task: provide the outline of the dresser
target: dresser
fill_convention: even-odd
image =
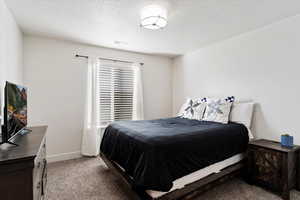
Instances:
[[[295,146],[291,148],[282,147],[279,142],[261,139],[259,140],[255,140],[250,142],[248,148],[248,167],[247,165],[248,173],[248,180],[251,184],[255,184],[263,187],[277,193],[285,200],[290,200],[290,190],[295,189],[300,190],[300,146]]]
[[[41,200],[45,199],[46,192],[47,172],[46,147],[46,136],[47,126],[40,126],[38,127],[30,127],[31,132],[25,135],[18,135],[14,138],[13,142],[17,144],[18,146],[7,145],[7,144],[0,146],[0,200]]]

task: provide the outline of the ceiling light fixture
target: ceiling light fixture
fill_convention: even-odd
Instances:
[[[164,8],[158,5],[149,5],[145,7],[144,7],[141,12],[141,23],[140,25],[145,28],[155,30],[164,28],[167,24],[167,9]]]

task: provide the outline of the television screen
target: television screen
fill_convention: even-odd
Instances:
[[[7,82],[6,81],[5,94],[5,110],[6,114],[5,119],[6,117],[5,122],[7,138],[8,139],[12,138],[13,136],[25,127],[26,127],[27,123],[27,88],[26,88],[22,86]]]

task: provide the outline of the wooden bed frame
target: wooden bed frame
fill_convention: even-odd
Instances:
[[[133,191],[133,195],[134,195],[136,199],[143,200],[177,200],[175,199],[186,200],[192,198],[199,194],[208,190],[224,182],[229,179],[242,174],[242,173],[245,168],[245,160],[241,161],[222,170],[218,173],[215,173],[189,184],[182,188],[174,190],[163,195],[157,198],[153,198],[144,191],[138,191],[133,188],[133,181],[131,177],[127,174],[113,161],[109,159],[100,151],[100,156],[109,168],[111,168],[116,174],[120,175],[123,179],[130,187]]]

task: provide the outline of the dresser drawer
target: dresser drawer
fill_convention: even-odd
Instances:
[[[41,147],[38,152],[34,161],[33,177],[33,181],[34,180],[38,178],[39,180],[42,175],[43,170],[46,160],[46,141],[44,137],[42,144],[41,142]]]
[[[38,182],[37,180],[37,182],[33,184],[33,194],[34,200],[40,200],[42,195],[42,183],[40,179]]]
[[[34,182],[42,176],[42,171],[43,167],[44,163],[43,165],[43,160],[39,160],[36,164],[33,170],[33,178]]]
[[[43,189],[45,186],[44,180],[43,180],[46,167],[47,163],[46,158],[46,142],[45,138],[44,138],[41,144],[41,146],[36,157],[34,161],[33,178],[33,194],[34,200],[41,200],[42,196],[43,196]]]

